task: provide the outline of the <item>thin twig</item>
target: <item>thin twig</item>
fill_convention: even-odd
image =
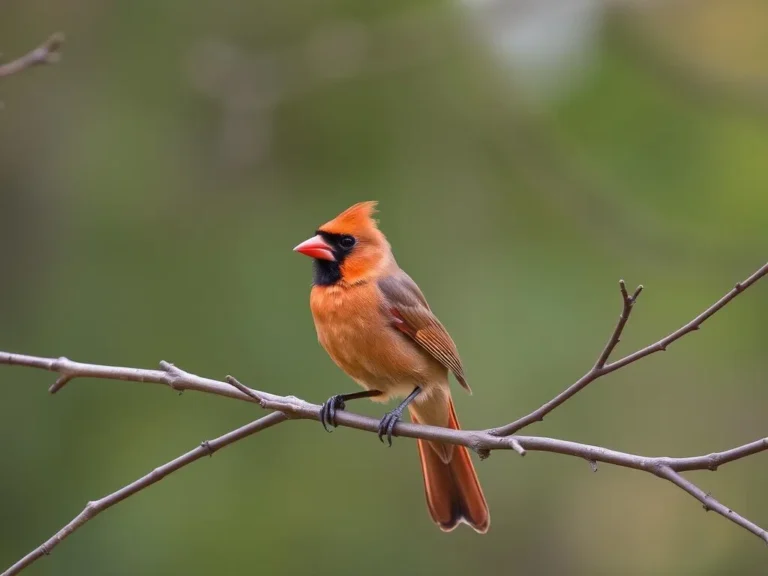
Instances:
[[[90,501],[80,513],[50,538],[6,570],[0,576],[11,576],[17,574],[41,557],[49,555],[54,548],[76,530],[100,513],[125,499],[157,482],[177,470],[196,461],[205,456],[210,456],[216,451],[242,439],[287,420],[286,416],[279,412],[274,412],[213,440],[202,442],[198,447],[159,467],[142,477],[107,496],[95,501]]]
[[[61,47],[64,41],[64,35],[59,32],[50,36],[46,41],[36,48],[24,55],[12,61],[0,66],[0,78],[14,74],[34,66],[42,64],[49,64],[58,62],[61,56]]]
[[[679,474],[686,470],[716,470],[718,466],[768,450],[768,437],[721,452],[699,456],[678,458],[642,456],[564,440],[532,436],[510,435],[541,418],[595,379],[660,350],[698,327],[735,297],[768,273],[768,262],[743,282],[739,283],[721,299],[690,322],[658,342],[610,364],[606,364],[620,337],[641,287],[630,296],[622,281],[620,285],[623,301],[623,311],[610,339],[592,369],[581,379],[551,401],[529,415],[503,428],[479,431],[458,430],[401,422],[395,426],[394,433],[398,436],[462,445],[474,450],[485,458],[492,450],[507,449],[523,455],[528,451],[548,452],[577,457],[589,462],[592,470],[596,470],[598,462],[644,471],[668,480],[700,501],[707,510],[713,510],[767,542],[768,535],[763,529],[725,506]],[[53,394],[75,378],[82,377],[164,384],[175,390],[196,390],[257,403],[263,408],[276,411],[268,416],[210,442],[204,442],[196,449],[172,461],[133,483],[102,499],[88,504],[82,512],[54,536],[10,568],[0,576],[15,574],[42,556],[48,554],[60,541],[101,511],[156,482],[177,469],[237,440],[290,418],[319,420],[321,407],[291,396],[279,396],[248,388],[231,376],[225,382],[199,377],[166,362],[161,362],[161,371],[107,366],[74,362],[65,358],[48,358],[0,352],[0,364],[15,365],[42,369],[58,373],[59,377],[50,389]],[[337,425],[370,432],[378,432],[379,420],[340,410],[336,416]]]
[[[242,384],[237,379],[230,375],[225,377],[225,381],[244,394],[250,397],[259,404],[263,407],[265,407],[265,399],[261,397],[258,393]]]
[[[513,434],[535,422],[542,421],[544,417],[595,380],[656,352],[663,351],[672,343],[689,333],[698,330],[703,322],[713,315],[746,289],[768,274],[768,262],[745,280],[737,284],[719,300],[692,320],[677,330],[653,344],[611,363],[605,363],[619,340],[625,326],[634,301],[642,289],[640,285],[631,298],[626,295],[626,287],[621,283],[624,300],[624,309],[611,338],[594,366],[576,382],[537,409],[507,425],[491,430],[494,435],[505,436]]]
[[[728,519],[752,533],[757,535],[768,543],[768,539],[765,531],[755,524],[725,506],[709,494],[705,492],[671,468],[663,466],[657,470],[657,475],[668,480],[701,502],[705,511],[713,510],[724,517]]]
[[[594,365],[593,370],[598,370],[602,369],[613,351],[620,341],[621,335],[628,320],[633,307],[639,295],[643,289],[642,285],[638,286],[631,296],[628,294],[624,280],[620,280],[619,284],[623,302],[623,309],[618,322],[607,344]]]
[[[517,439],[511,436],[510,441],[510,445],[514,451],[515,450],[520,456],[525,456],[526,452],[526,451]]]

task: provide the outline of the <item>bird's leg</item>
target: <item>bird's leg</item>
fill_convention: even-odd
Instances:
[[[402,412],[418,395],[422,391],[420,387],[415,387],[413,391],[393,410],[385,414],[379,424],[378,432],[378,436],[381,442],[384,443],[383,436],[386,435],[390,448],[392,444],[392,433],[395,425],[401,418]]]
[[[336,411],[345,409],[345,402],[351,400],[378,396],[383,393],[378,390],[368,390],[361,392],[335,395],[329,398],[322,406],[320,413],[320,421],[326,431],[330,432],[328,425],[336,427]]]

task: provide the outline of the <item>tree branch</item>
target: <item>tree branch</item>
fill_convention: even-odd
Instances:
[[[161,466],[144,476],[111,494],[95,501],[90,501],[80,513],[49,539],[6,570],[0,576],[11,576],[17,574],[43,556],[47,556],[55,547],[76,530],[103,511],[164,478],[173,472],[206,456],[212,456],[214,452],[235,442],[285,421],[287,417],[279,412],[274,412],[213,440],[203,442],[196,448]]]
[[[768,262],[746,279],[738,283],[719,300],[692,320],[677,330],[653,344],[608,364],[606,362],[620,338],[636,299],[642,290],[642,285],[637,288],[632,296],[628,296],[623,280],[620,284],[623,300],[623,310],[616,327],[608,343],[595,364],[586,374],[562,392],[532,412],[507,425],[491,430],[493,434],[501,436],[511,435],[537,421],[542,421],[544,417],[595,380],[654,353],[666,350],[669,345],[689,333],[698,330],[703,322],[709,318],[749,287],[768,274]]]
[[[39,46],[26,54],[12,61],[0,66],[0,78],[17,73],[34,66],[42,64],[49,64],[57,62],[61,56],[61,47],[64,41],[64,34],[57,32],[51,36]]]
[[[766,538],[766,533],[758,526],[725,506],[691,482],[683,477],[676,471],[670,467],[666,466],[661,466],[656,472],[657,475],[668,480],[701,502],[705,511],[713,510],[740,526],[757,535],[768,542]]]
[[[594,365],[593,370],[601,370],[604,366],[613,351],[618,344],[635,302],[643,289],[643,285],[639,285],[631,296],[628,294],[624,280],[620,280],[619,284],[623,302],[623,309],[618,322],[607,344]]]
[[[492,450],[513,450],[524,456],[528,451],[548,452],[582,458],[595,470],[598,462],[644,471],[668,480],[701,502],[706,510],[715,511],[768,543],[768,532],[727,507],[682,476],[680,472],[695,470],[716,470],[719,466],[768,450],[768,437],[721,452],[698,456],[677,458],[643,456],[565,440],[533,436],[511,435],[529,424],[541,419],[595,379],[663,349],[686,334],[698,329],[703,322],[768,273],[768,262],[748,278],[736,286],[708,309],[673,333],[653,344],[612,363],[607,363],[621,336],[641,287],[630,296],[623,282],[620,283],[623,307],[619,320],[607,344],[588,373],[552,400],[530,414],[501,428],[486,430],[455,430],[418,424],[398,422],[394,430],[395,435],[466,446],[486,458]],[[61,541],[97,514],[154,483],[176,470],[240,439],[289,419],[320,419],[321,407],[292,396],[279,396],[248,388],[229,375],[224,382],[193,375],[163,360],[158,370],[117,367],[74,362],[63,357],[56,359],[0,352],[0,363],[42,369],[58,373],[59,377],[49,390],[53,394],[75,378],[99,378],[137,382],[150,382],[169,386],[175,390],[196,390],[256,403],[273,412],[267,416],[200,446],[108,496],[88,504],[84,510],[51,538],[15,564],[0,576],[16,574],[50,551]],[[335,419],[340,426],[377,433],[379,420],[345,411],[338,411]]]

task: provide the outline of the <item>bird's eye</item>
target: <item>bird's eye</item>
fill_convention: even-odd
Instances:
[[[349,249],[353,247],[354,246],[356,242],[353,236],[344,236],[339,240],[339,244],[341,248],[345,249]]]

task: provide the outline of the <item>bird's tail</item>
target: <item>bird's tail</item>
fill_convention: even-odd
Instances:
[[[451,531],[462,521],[480,533],[486,533],[490,524],[490,517],[488,507],[469,454],[465,446],[453,446],[451,451],[447,446],[431,446],[430,442],[418,439],[418,447],[428,508],[431,516],[440,529],[446,532]],[[448,428],[460,430],[452,401],[449,396],[449,417]],[[412,410],[411,421],[419,422]]]

